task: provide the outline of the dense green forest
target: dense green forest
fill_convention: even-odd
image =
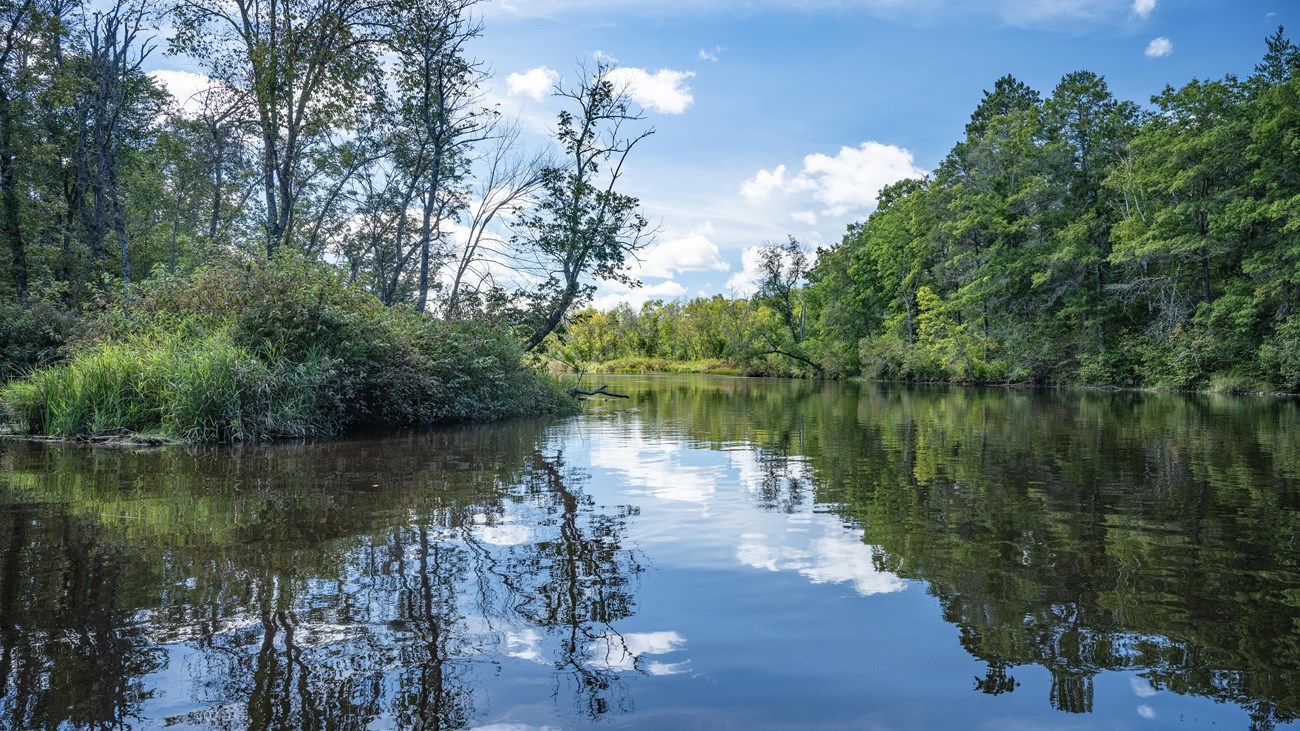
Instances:
[[[22,429],[65,436],[149,430],[198,440],[334,433],[351,425],[424,423],[563,409],[557,384],[523,362],[604,279],[626,279],[624,260],[643,244],[647,225],[636,199],[617,190],[631,149],[653,133],[603,60],[553,90],[562,105],[548,149],[525,150],[517,129],[483,98],[487,71],[466,49],[483,31],[472,0],[112,0],[0,0],[0,380],[4,401]],[[201,68],[199,91],[176,99],[147,64],[164,51]]]
[[[648,303],[639,310],[582,311],[560,349],[568,360],[636,370],[670,367],[672,361],[709,361],[701,367],[928,381],[1000,383],[1057,383],[1230,390],[1300,390],[1300,52],[1279,27],[1252,75],[1167,87],[1145,108],[1113,97],[1103,77],[1084,71],[1067,74],[1046,97],[1010,76],[998,79],[971,116],[964,135],[930,178],[899,182],[882,190],[876,211],[810,262],[795,241],[763,248],[761,285],[753,297]]]
[[[871,218],[852,226],[838,245],[808,253],[796,240],[762,247],[760,287],[749,298],[716,297],[600,312],[581,309],[602,279],[634,283],[627,266],[650,232],[637,200],[618,190],[629,154],[653,132],[601,61],[554,90],[563,106],[548,149],[530,151],[481,92],[489,72],[466,49],[484,30],[472,0],[296,0],[270,5],[244,0],[113,0],[0,0],[0,371],[6,405],[25,429],[65,435],[151,429],[198,438],[253,438],[279,434],[332,433],[358,423],[417,423],[558,408],[555,390],[522,365],[526,353],[545,352],[578,368],[677,369],[983,383],[1051,383],[1289,391],[1300,389],[1300,222],[1300,52],[1279,27],[1252,75],[1165,88],[1147,108],[1114,98],[1101,76],[1070,73],[1046,97],[1008,75],[987,91],[960,140],[931,176],[886,187]],[[146,62],[165,51],[199,66],[205,86],[188,99],[174,99]],[[467,388],[488,401],[450,405]],[[241,396],[198,401],[203,391]]]

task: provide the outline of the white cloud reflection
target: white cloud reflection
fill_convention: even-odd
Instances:
[[[773,535],[761,534],[746,534],[737,550],[737,558],[746,565],[771,571],[796,571],[815,583],[851,583],[858,594],[865,596],[898,592],[906,589],[907,583],[895,575],[876,569],[873,558],[876,549],[849,533],[829,531],[818,537],[811,537],[805,529],[796,529]]]
[[[719,465],[685,465],[681,458],[684,447],[681,443],[669,440],[660,441],[647,437],[641,437],[629,443],[607,443],[592,449],[591,465],[622,472],[633,494],[645,494],[669,501],[704,504],[716,493],[719,480],[725,468]]]
[[[638,669],[638,661],[646,655],[662,655],[678,651],[684,647],[686,641],[679,633],[670,631],[640,633],[613,634],[600,637],[588,646],[594,666],[617,672],[623,672]],[[671,675],[686,672],[687,660],[671,663],[651,660],[640,664],[640,669],[652,675]]]

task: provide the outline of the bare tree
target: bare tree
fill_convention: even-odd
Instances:
[[[475,195],[477,202],[470,217],[467,237],[456,259],[444,310],[444,319],[450,320],[460,315],[469,277],[475,272],[474,267],[488,259],[505,262],[509,255],[498,246],[506,243],[495,234],[494,224],[520,207],[541,185],[543,171],[552,164],[547,154],[521,155],[518,150],[519,128],[512,124],[501,131],[492,150],[487,155]],[[487,278],[485,273],[478,278],[480,284]],[[478,295],[478,286],[473,286],[472,292]]]

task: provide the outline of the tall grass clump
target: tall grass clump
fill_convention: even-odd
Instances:
[[[282,437],[332,434],[339,425],[315,408],[318,390],[327,386],[319,363],[269,363],[232,341],[223,329],[194,336],[172,333],[153,333],[131,336],[123,342],[98,345],[79,353],[63,363],[39,371],[6,387],[3,398],[17,418],[19,427],[29,433],[66,437],[113,433],[157,434],[190,441],[246,441]]]
[[[39,370],[4,387],[0,395],[18,428],[28,433],[71,438],[110,433],[148,433],[190,441],[246,441],[285,437],[331,436],[353,426],[407,426],[569,411],[574,403],[554,378],[526,364],[519,342],[497,326],[472,322],[446,323],[409,310],[384,307],[377,298],[349,284],[327,266],[298,260],[252,265],[225,264],[204,269],[187,278],[159,277],[132,291],[107,298],[99,314],[71,345],[72,354],[65,362]]]

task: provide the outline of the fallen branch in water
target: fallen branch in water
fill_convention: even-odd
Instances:
[[[576,396],[601,396],[611,398],[621,398],[626,399],[631,397],[627,395],[609,392],[606,390],[609,386],[603,385],[599,388],[592,391],[587,391],[581,390],[575,387],[570,389],[569,393]]]

